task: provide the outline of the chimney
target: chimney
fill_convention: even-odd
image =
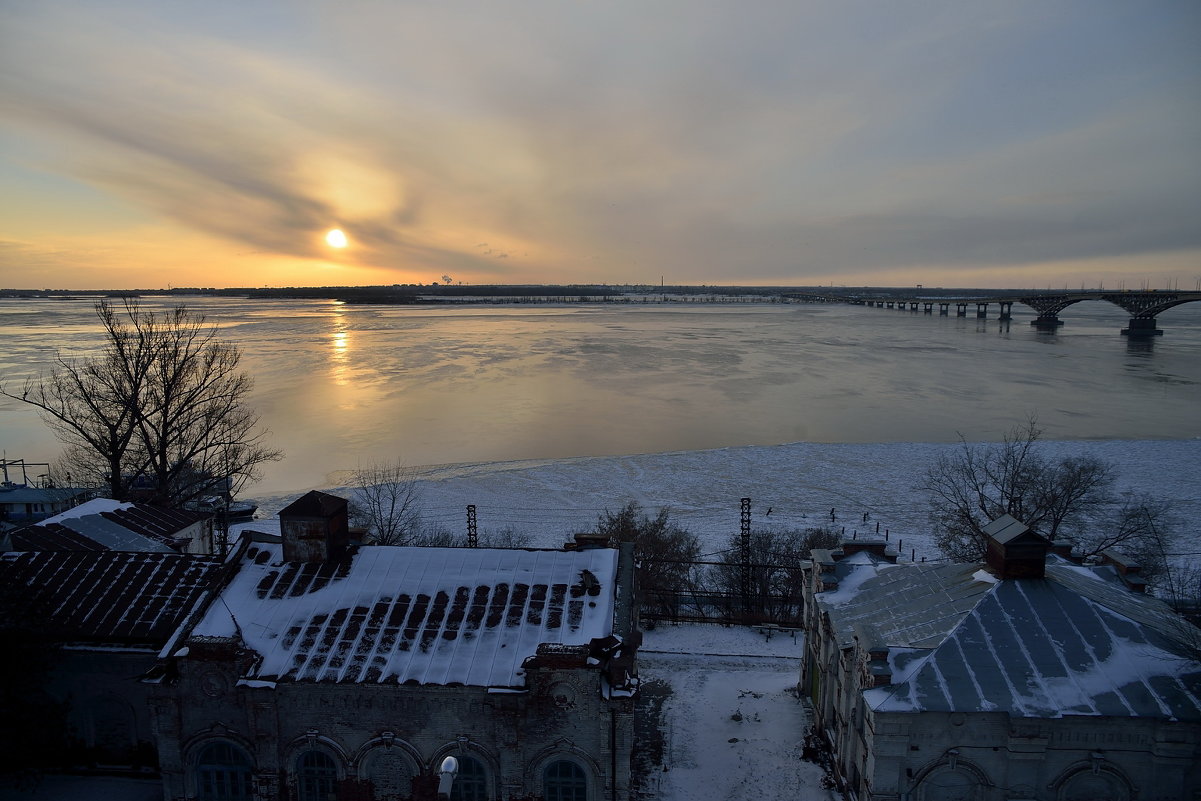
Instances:
[[[1051,546],[1050,542],[1020,521],[1007,514],[992,521],[983,530],[987,537],[986,546],[986,563],[1000,579],[1044,577],[1047,553]]]
[[[565,550],[585,550],[610,547],[610,535],[593,532],[580,532],[573,535],[574,542],[565,544]]]
[[[293,562],[324,562],[340,559],[346,552],[349,540],[347,500],[314,490],[309,492],[279,512],[284,561]]]
[[[1146,593],[1146,579],[1141,576],[1141,565],[1135,560],[1120,552],[1113,549],[1107,549],[1101,553],[1101,564],[1114,567],[1119,577],[1133,592]]]
[[[844,540],[839,547],[841,551],[841,558],[845,558],[860,552],[866,552],[888,562],[895,563],[897,559],[897,552],[889,552],[889,543],[884,540]]]

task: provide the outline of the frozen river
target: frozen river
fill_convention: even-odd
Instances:
[[[260,496],[339,484],[342,472],[365,462],[397,458],[410,465],[548,460],[801,443],[939,443],[995,439],[1034,413],[1050,440],[1190,440],[1201,436],[1201,303],[1177,307],[1159,318],[1166,335],[1150,343],[1129,343],[1118,333],[1127,315],[1109,303],[1078,303],[1062,315],[1067,325],[1050,335],[1028,326],[1033,312],[1016,305],[1013,323],[933,315],[840,305],[774,304],[692,304],[430,307],[354,306],[328,301],[256,301],[227,298],[191,298],[187,304],[204,313],[245,350],[244,365],[257,377],[252,401],[271,433],[271,444],[286,453],[247,494]],[[49,366],[54,352],[84,353],[98,341],[90,299],[0,302],[0,374],[11,380]],[[32,411],[13,401],[0,402],[0,442],[9,457],[45,462],[59,447]],[[165,301],[148,298],[146,307],[161,308]]]

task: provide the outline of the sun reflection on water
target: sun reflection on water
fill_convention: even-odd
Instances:
[[[342,312],[340,301],[333,309],[332,319],[333,329],[330,335],[330,355],[331,373],[336,384],[345,385],[349,383],[350,379],[349,359],[350,335],[345,316]]]

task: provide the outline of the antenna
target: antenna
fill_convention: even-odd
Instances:
[[[224,599],[219,596],[218,598],[226,609],[234,625],[236,633],[240,642],[243,646],[248,647],[241,628],[232,611]]]

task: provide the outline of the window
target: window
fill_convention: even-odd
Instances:
[[[241,749],[226,742],[214,742],[205,746],[200,753],[197,762],[197,782],[200,801],[253,801],[253,766],[250,759]]]
[[[303,753],[298,762],[298,785],[300,801],[333,801],[336,797],[336,787],[338,779],[337,765],[331,757],[322,751],[311,750]]]
[[[487,774],[482,762],[470,756],[457,756],[459,764],[458,773],[453,783],[449,801],[487,801]]]
[[[544,794],[546,801],[587,801],[587,778],[583,769],[576,762],[565,760],[559,760],[549,764],[544,770],[543,777]]]
[[[373,790],[373,800],[378,801],[398,801],[412,796],[412,779],[417,773],[409,759],[397,745],[390,748],[376,748],[367,762],[365,777],[370,780]]]
[[[922,801],[976,801],[978,797],[979,784],[974,775],[963,770],[956,770],[944,767],[937,770],[924,778],[919,786],[918,798]]]
[[[1060,797],[1066,801],[1127,801],[1131,796],[1121,782],[1106,772],[1093,773],[1086,771],[1078,773],[1067,781],[1060,792]]]

